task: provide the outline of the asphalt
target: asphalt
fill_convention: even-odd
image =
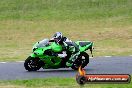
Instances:
[[[26,71],[23,65],[23,62],[8,62],[4,63],[4,62],[2,63],[1,61],[0,66],[0,80],[6,80],[23,79],[28,79],[37,78],[58,77],[75,77],[78,72],[79,71],[75,71],[70,68],[51,69],[40,69],[39,71],[35,72],[30,72]],[[85,69],[86,73],[89,74],[132,74],[132,56],[128,56],[124,57],[104,57],[90,58],[90,62],[89,63]]]

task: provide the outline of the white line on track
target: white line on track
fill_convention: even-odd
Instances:
[[[90,57],[88,58],[92,58],[94,57]]]
[[[111,56],[103,56],[106,57],[113,57]]]
[[[25,61],[14,61],[16,62],[23,63]],[[105,57],[113,57],[111,56],[102,56]],[[0,62],[1,63],[8,63],[6,62]],[[95,58],[93,57],[88,57],[91,58]],[[132,55],[128,55],[131,56],[132,56]]]
[[[18,62],[25,62],[23,61],[15,61]]]
[[[1,63],[8,63],[6,62],[0,62]]]

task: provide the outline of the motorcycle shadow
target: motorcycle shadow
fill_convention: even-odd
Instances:
[[[65,67],[64,69],[62,68],[60,69],[41,69],[37,71],[32,71],[30,72],[37,73],[52,73],[56,72],[55,73],[63,72],[66,73],[64,72],[71,73],[77,73],[78,71],[79,70],[75,70],[68,68],[66,69]],[[92,71],[94,69],[85,68],[87,69],[83,69],[87,72]]]

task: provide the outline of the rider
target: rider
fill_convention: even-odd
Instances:
[[[63,36],[61,32],[56,32],[53,36],[51,40],[53,40],[58,44],[62,45],[62,46],[64,49],[65,51],[66,47],[65,42],[71,42],[72,46],[76,49],[75,50],[69,59],[67,63],[66,61],[66,65],[69,66],[71,66],[74,61],[80,53],[79,50],[78,46],[73,42],[67,38]]]

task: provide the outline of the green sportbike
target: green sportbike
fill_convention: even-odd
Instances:
[[[67,68],[71,67],[72,69],[77,70],[81,65],[83,69],[89,62],[89,55],[85,52],[88,50],[90,50],[92,55],[93,46],[93,42],[87,41],[82,41],[70,42],[66,42],[64,43],[65,47],[66,54],[65,52],[65,54],[61,53],[65,50],[63,50],[64,47],[60,45],[53,41],[50,41],[49,39],[45,39],[41,41],[36,43],[37,44],[34,44],[31,55],[25,60],[24,65],[25,69],[29,71],[36,71],[40,69],[40,68],[47,69],[52,69],[63,68]],[[74,44],[75,45],[77,46],[79,50],[79,54],[76,59],[74,59],[72,64],[71,66],[67,66],[66,63],[73,54],[75,50]],[[60,55],[61,56],[56,56],[56,53]]]

